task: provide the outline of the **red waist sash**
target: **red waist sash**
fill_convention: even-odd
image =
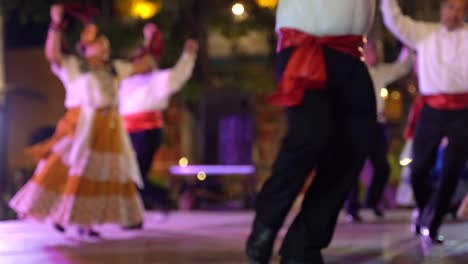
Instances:
[[[358,58],[360,58],[363,44],[363,36],[355,35],[333,36],[317,37],[294,29],[286,28],[281,28],[279,34],[278,51],[290,47],[296,47],[288,63],[275,92],[268,99],[271,103],[286,106],[293,106],[302,103],[305,89],[313,89],[320,90],[325,89],[327,78],[326,66],[322,46],[326,46],[330,48]]]
[[[161,128],[164,126],[163,116],[161,112],[141,112],[143,113],[129,114],[123,116],[124,125],[128,132],[138,132],[140,131]]]

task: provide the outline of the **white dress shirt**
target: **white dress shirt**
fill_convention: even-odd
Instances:
[[[120,101],[119,106],[121,115],[164,110],[168,105],[170,96],[180,90],[191,75],[193,70],[196,57],[195,54],[184,53],[174,67],[170,69],[160,70],[159,69],[143,74],[134,75],[122,80],[120,87]]]
[[[426,95],[449,94],[468,93],[468,25],[456,30],[448,31],[441,23],[431,23],[415,21],[408,17],[403,15],[400,8],[395,0],[382,0],[381,4],[381,8],[384,21],[389,30],[407,45],[415,49],[418,54],[418,67],[419,87],[421,94]]]
[[[355,35],[365,35],[371,27],[374,17],[376,0],[279,0],[276,17],[276,30],[283,28],[291,28],[299,30],[311,35],[319,36],[342,35],[354,34]]]

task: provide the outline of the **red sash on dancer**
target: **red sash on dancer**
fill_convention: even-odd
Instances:
[[[405,129],[404,134],[405,139],[412,139],[415,131],[417,121],[420,113],[424,105],[424,100],[423,96],[419,96],[414,99],[414,100],[411,107],[408,118],[407,125]]]
[[[355,35],[331,36],[319,37],[307,34],[298,30],[289,28],[283,28],[279,30],[278,51],[290,47],[296,47],[288,63],[281,80],[274,94],[267,99],[272,103],[284,106],[293,106],[298,105],[302,102],[305,89],[322,90],[326,88],[327,77],[325,59],[323,53],[322,45],[355,57],[360,59],[363,42],[363,36]]]
[[[141,112],[143,113],[129,114],[123,115],[124,125],[128,132],[132,133],[141,131],[146,130],[161,128],[164,126],[163,116],[161,112]]]
[[[448,94],[428,95],[424,96],[424,101],[425,103],[433,108],[440,110],[457,110],[468,109],[468,93],[463,93],[461,94]]]
[[[417,97],[413,103],[408,120],[408,124],[405,130],[404,134],[405,138],[412,138],[415,130],[419,114],[425,104],[435,109],[439,110],[443,110],[454,111],[459,110],[468,109],[468,93],[464,93],[460,94],[447,94],[429,95],[421,96]]]

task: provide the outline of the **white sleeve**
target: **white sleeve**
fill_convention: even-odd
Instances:
[[[385,64],[382,68],[382,72],[383,70],[382,76],[385,76],[385,85],[387,85],[395,81],[409,73],[412,68],[412,64],[410,60],[408,61],[397,61],[393,63]]]
[[[51,69],[52,71],[62,82],[67,83],[75,79],[80,73],[79,59],[76,57],[71,55],[67,55],[62,57],[61,63],[62,64],[58,65],[54,63],[51,64]]]
[[[168,78],[168,86],[171,93],[175,93],[175,92],[179,91],[192,75],[193,70],[196,58],[196,54],[190,54],[184,52],[174,67],[170,71]]]
[[[113,65],[117,74],[118,77],[122,79],[129,77],[133,72],[133,65],[131,62],[123,60],[118,59],[113,61]]]
[[[164,70],[155,70],[151,72],[150,85],[147,86],[147,95],[153,99],[151,100],[154,100],[159,101],[168,99],[172,94],[171,88],[169,86],[169,77],[171,73],[171,69],[166,69]]]
[[[419,22],[414,20],[407,16],[403,15],[401,10],[396,0],[381,0],[381,10],[384,22],[387,28],[398,38],[407,45],[413,48],[416,48],[417,44],[422,40],[427,37],[430,33],[436,29],[438,24],[434,23]]]

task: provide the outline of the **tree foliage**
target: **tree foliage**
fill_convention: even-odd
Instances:
[[[227,38],[234,41],[253,30],[267,31],[271,49],[270,55],[274,52],[275,40],[274,29],[274,10],[259,7],[254,0],[243,0],[248,16],[242,20],[235,19],[231,12],[231,7],[234,1],[228,0],[152,0],[161,2],[163,7],[160,13],[148,20],[126,18],[116,13],[114,7],[117,0],[61,0],[22,0],[4,1],[4,12],[6,20],[25,27],[36,25],[36,43],[44,43],[49,17],[49,8],[53,3],[76,2],[91,4],[103,10],[107,10],[98,21],[100,28],[110,39],[115,57],[125,55],[141,41],[141,27],[148,22],[156,22],[164,33],[164,54],[161,64],[164,68],[170,66],[177,60],[183,47],[183,42],[190,37],[196,37],[200,44],[200,48],[195,80],[181,97],[184,98],[195,97],[201,87],[208,89],[213,86],[212,80],[213,76],[208,51],[207,39],[209,31],[219,31]],[[220,74],[219,78],[224,78],[226,84],[233,83],[233,77],[222,73],[230,72],[234,74],[238,85],[250,89],[258,86],[254,84],[258,81],[260,86],[271,85],[271,76],[265,76],[264,80],[248,78],[247,74],[252,74],[246,58],[236,59],[226,67],[216,65],[216,69]],[[77,23],[70,25],[67,36],[70,48],[75,45],[71,44],[77,40],[81,25]],[[271,56],[264,62],[267,66],[271,64]]]

